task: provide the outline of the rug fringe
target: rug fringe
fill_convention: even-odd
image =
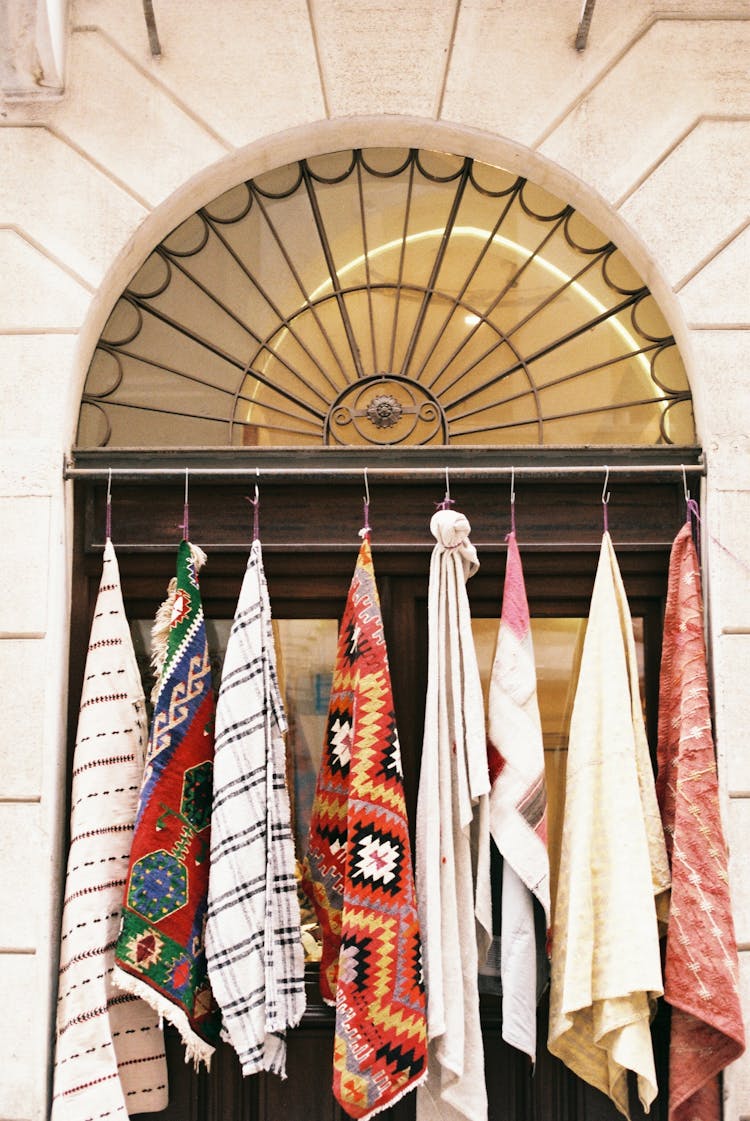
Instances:
[[[202,1061],[209,1071],[214,1048],[193,1031],[184,1012],[139,978],[116,966],[112,979],[115,986],[140,998],[152,1008],[162,1018],[173,1025],[179,1033],[185,1046],[185,1063],[192,1061],[197,1072]]]
[[[168,638],[173,606],[175,601],[177,586],[176,578],[172,577],[168,585],[167,596],[157,610],[151,632],[152,647],[151,658],[151,665],[155,680],[151,695],[151,701],[155,702],[159,689],[160,681],[167,654]]]
[[[375,1106],[375,1108],[359,1117],[358,1121],[366,1121],[387,1109],[389,1109],[397,1103],[408,1094],[415,1090],[426,1081],[428,1070],[426,1065],[425,1069],[416,1081],[411,1082],[398,1093],[395,1097],[391,1098],[386,1102]]]

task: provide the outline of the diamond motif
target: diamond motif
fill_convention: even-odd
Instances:
[[[351,878],[353,882],[366,883],[378,886],[393,895],[397,894],[401,886],[401,864],[403,856],[402,846],[398,838],[363,824],[357,830],[353,838],[351,858]]]

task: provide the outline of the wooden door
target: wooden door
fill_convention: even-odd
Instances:
[[[333,1015],[318,997],[316,964],[309,963],[306,975],[308,1006],[302,1024],[289,1035],[287,1081],[271,1076],[242,1079],[234,1053],[225,1044],[217,1051],[210,1073],[194,1071],[184,1061],[182,1044],[172,1029],[167,1030],[170,1077],[170,1106],[160,1116],[169,1121],[335,1121],[343,1119],[331,1092]],[[409,819],[414,824],[426,680],[427,626],[427,582],[431,541],[422,527],[420,542],[387,537],[398,517],[373,533],[373,552],[383,611],[402,752]],[[356,531],[340,524],[332,534],[320,523],[307,541],[275,542],[273,529],[264,555],[283,671],[289,678],[294,634],[320,628],[319,665],[311,666],[313,704],[319,718],[326,704],[326,667],[354,565],[357,548]],[[588,610],[601,528],[593,518],[585,540],[565,549],[562,524],[547,535],[557,548],[530,546],[522,552],[537,645],[537,661],[542,660],[541,703],[565,710],[558,694],[574,682],[575,660]],[[501,1041],[499,998],[484,995],[481,1002],[491,1121],[611,1121],[620,1116],[605,1097],[573,1076],[546,1051],[547,1001],[540,1005],[538,1061],[533,1075],[526,1058]],[[644,488],[633,488],[631,510],[642,516],[628,528],[634,542],[624,544],[620,557],[641,653],[643,695],[650,735],[654,743],[661,621],[671,523],[678,524],[678,502],[670,487],[645,502]],[[137,638],[144,633],[164,592],[174,561],[174,530],[169,522],[172,494],[153,492],[151,542],[144,542],[143,491],[133,487],[133,494],[120,497],[116,524],[123,539],[119,554],[127,612]],[[194,541],[214,544],[200,582],[218,664],[239,590],[247,548],[226,510],[227,497],[208,487],[199,504],[201,513],[192,512]],[[468,584],[482,670],[487,677],[500,607],[505,554],[502,539],[506,510],[488,512],[488,488],[477,487],[462,505],[475,526],[482,568]],[[92,603],[99,572],[98,540],[101,494],[89,494],[86,517],[80,518],[75,601]],[[664,1027],[660,1017],[654,1029],[661,1091],[650,1116],[658,1121],[666,1117],[666,1052]],[[74,630],[72,712],[87,624],[86,610],[78,611]],[[330,508],[330,496],[309,488],[304,505],[310,519]],[[414,1094],[383,1114],[384,1121],[405,1121],[414,1117]],[[552,728],[546,727],[558,763],[564,748],[565,727]],[[401,501],[400,518],[415,514],[421,503],[412,493],[410,502]],[[560,809],[559,790],[550,792],[552,824]],[[426,525],[432,507],[424,502],[420,512]],[[357,525],[360,491],[351,503]],[[289,494],[289,505],[299,511],[299,498]],[[643,1117],[636,1100],[632,1116]],[[538,516],[547,508],[541,495]]]

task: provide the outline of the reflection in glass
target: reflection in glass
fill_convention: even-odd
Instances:
[[[537,678],[537,689],[543,738],[548,799],[548,841],[550,864],[552,900],[554,905],[561,847],[568,742],[570,723],[586,626],[585,618],[533,618],[531,623]],[[474,619],[472,623],[486,704],[498,628],[497,619]],[[642,702],[645,710],[644,628],[642,618],[633,618]]]

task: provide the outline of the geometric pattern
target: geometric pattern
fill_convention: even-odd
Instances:
[[[210,824],[212,799],[213,769],[211,762],[206,762],[187,770],[183,782],[183,793],[181,805],[181,812],[196,832],[200,832]]]
[[[185,905],[187,901],[187,871],[184,864],[162,849],[143,857],[135,862],[131,870],[128,891],[128,905],[152,922],[156,922]]]
[[[311,818],[308,853],[303,866],[303,886],[314,907],[322,932],[320,984],[323,999],[336,1006],[333,1091],[342,1108],[353,1118],[366,1118],[388,1107],[425,1079],[427,1054],[425,995],[421,964],[421,951],[400,755],[383,627],[368,538],[364,535],[341,624],[323,752]]]
[[[121,928],[116,950],[117,984],[139,995],[179,1029],[190,1060],[208,1062],[219,1039],[220,1015],[209,987],[203,932],[206,915],[214,743],[214,703],[203,613],[193,548],[183,539],[178,551],[176,579],[159,619],[169,619],[164,663],[155,689],[153,718],[124,898]]]
[[[285,736],[287,725],[277,669],[273,622],[259,538],[253,540],[227,644],[216,711],[216,734],[210,864],[205,942],[211,985],[223,1017],[222,1037],[233,1046],[245,1077],[267,1072],[286,1078],[286,1037],[288,1029],[297,1025],[306,1007],[305,974],[287,772]]]
[[[727,849],[722,828],[708,691],[699,564],[688,518],[674,541],[670,562],[660,680],[657,791],[672,869],[672,893],[665,954],[665,998],[671,1006],[669,1121],[718,1121],[721,1113],[718,1073],[745,1051],[745,1037],[740,1003],[738,958],[729,890]]]

